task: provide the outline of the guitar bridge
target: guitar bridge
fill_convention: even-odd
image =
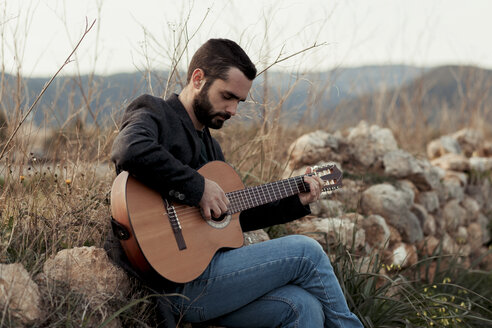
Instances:
[[[177,214],[173,206],[166,200],[168,199],[163,198],[165,206],[166,206],[167,215],[173,231],[177,244],[179,250],[183,250],[187,248],[184,238],[182,234],[182,230],[181,225],[177,216]]]

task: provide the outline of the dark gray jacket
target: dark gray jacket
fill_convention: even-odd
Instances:
[[[143,95],[131,103],[124,114],[120,132],[114,141],[111,157],[116,166],[117,173],[125,169],[142,182],[169,198],[191,206],[197,206],[203,194],[204,186],[204,177],[198,173],[201,141],[188,114],[176,95],[172,95],[167,101],[148,95]],[[297,195],[282,200],[242,212],[240,216],[241,225],[244,231],[254,230],[290,221],[309,214],[309,206],[302,206]],[[210,160],[224,160],[224,156],[218,143],[205,128],[204,140]],[[172,199],[175,195],[181,199]]]

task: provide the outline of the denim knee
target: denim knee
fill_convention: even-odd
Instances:
[[[288,239],[288,243],[291,243],[294,248],[302,250],[305,255],[309,257],[326,256],[325,252],[321,245],[317,241],[312,238],[302,235],[292,235],[284,237],[284,238]]]
[[[265,296],[265,300],[269,299],[277,301],[283,309],[278,311],[284,315],[283,325],[290,327],[322,327],[325,319],[323,309],[321,304],[316,297],[304,289],[294,285],[288,285],[278,290],[277,295],[269,295]]]

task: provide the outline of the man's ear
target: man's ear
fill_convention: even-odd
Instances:
[[[205,81],[205,77],[203,69],[197,68],[193,71],[191,78],[191,82],[194,89],[198,89],[201,90],[201,87],[204,85]]]

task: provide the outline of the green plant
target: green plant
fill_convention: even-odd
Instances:
[[[460,259],[456,257],[444,256],[439,251],[431,257],[425,258],[409,268],[403,268],[386,265],[380,253],[374,252],[367,257],[360,257],[351,253],[355,251],[339,244],[328,251],[334,268],[351,309],[361,320],[365,327],[480,327],[492,324],[492,273],[484,272],[465,267],[460,264]]]

